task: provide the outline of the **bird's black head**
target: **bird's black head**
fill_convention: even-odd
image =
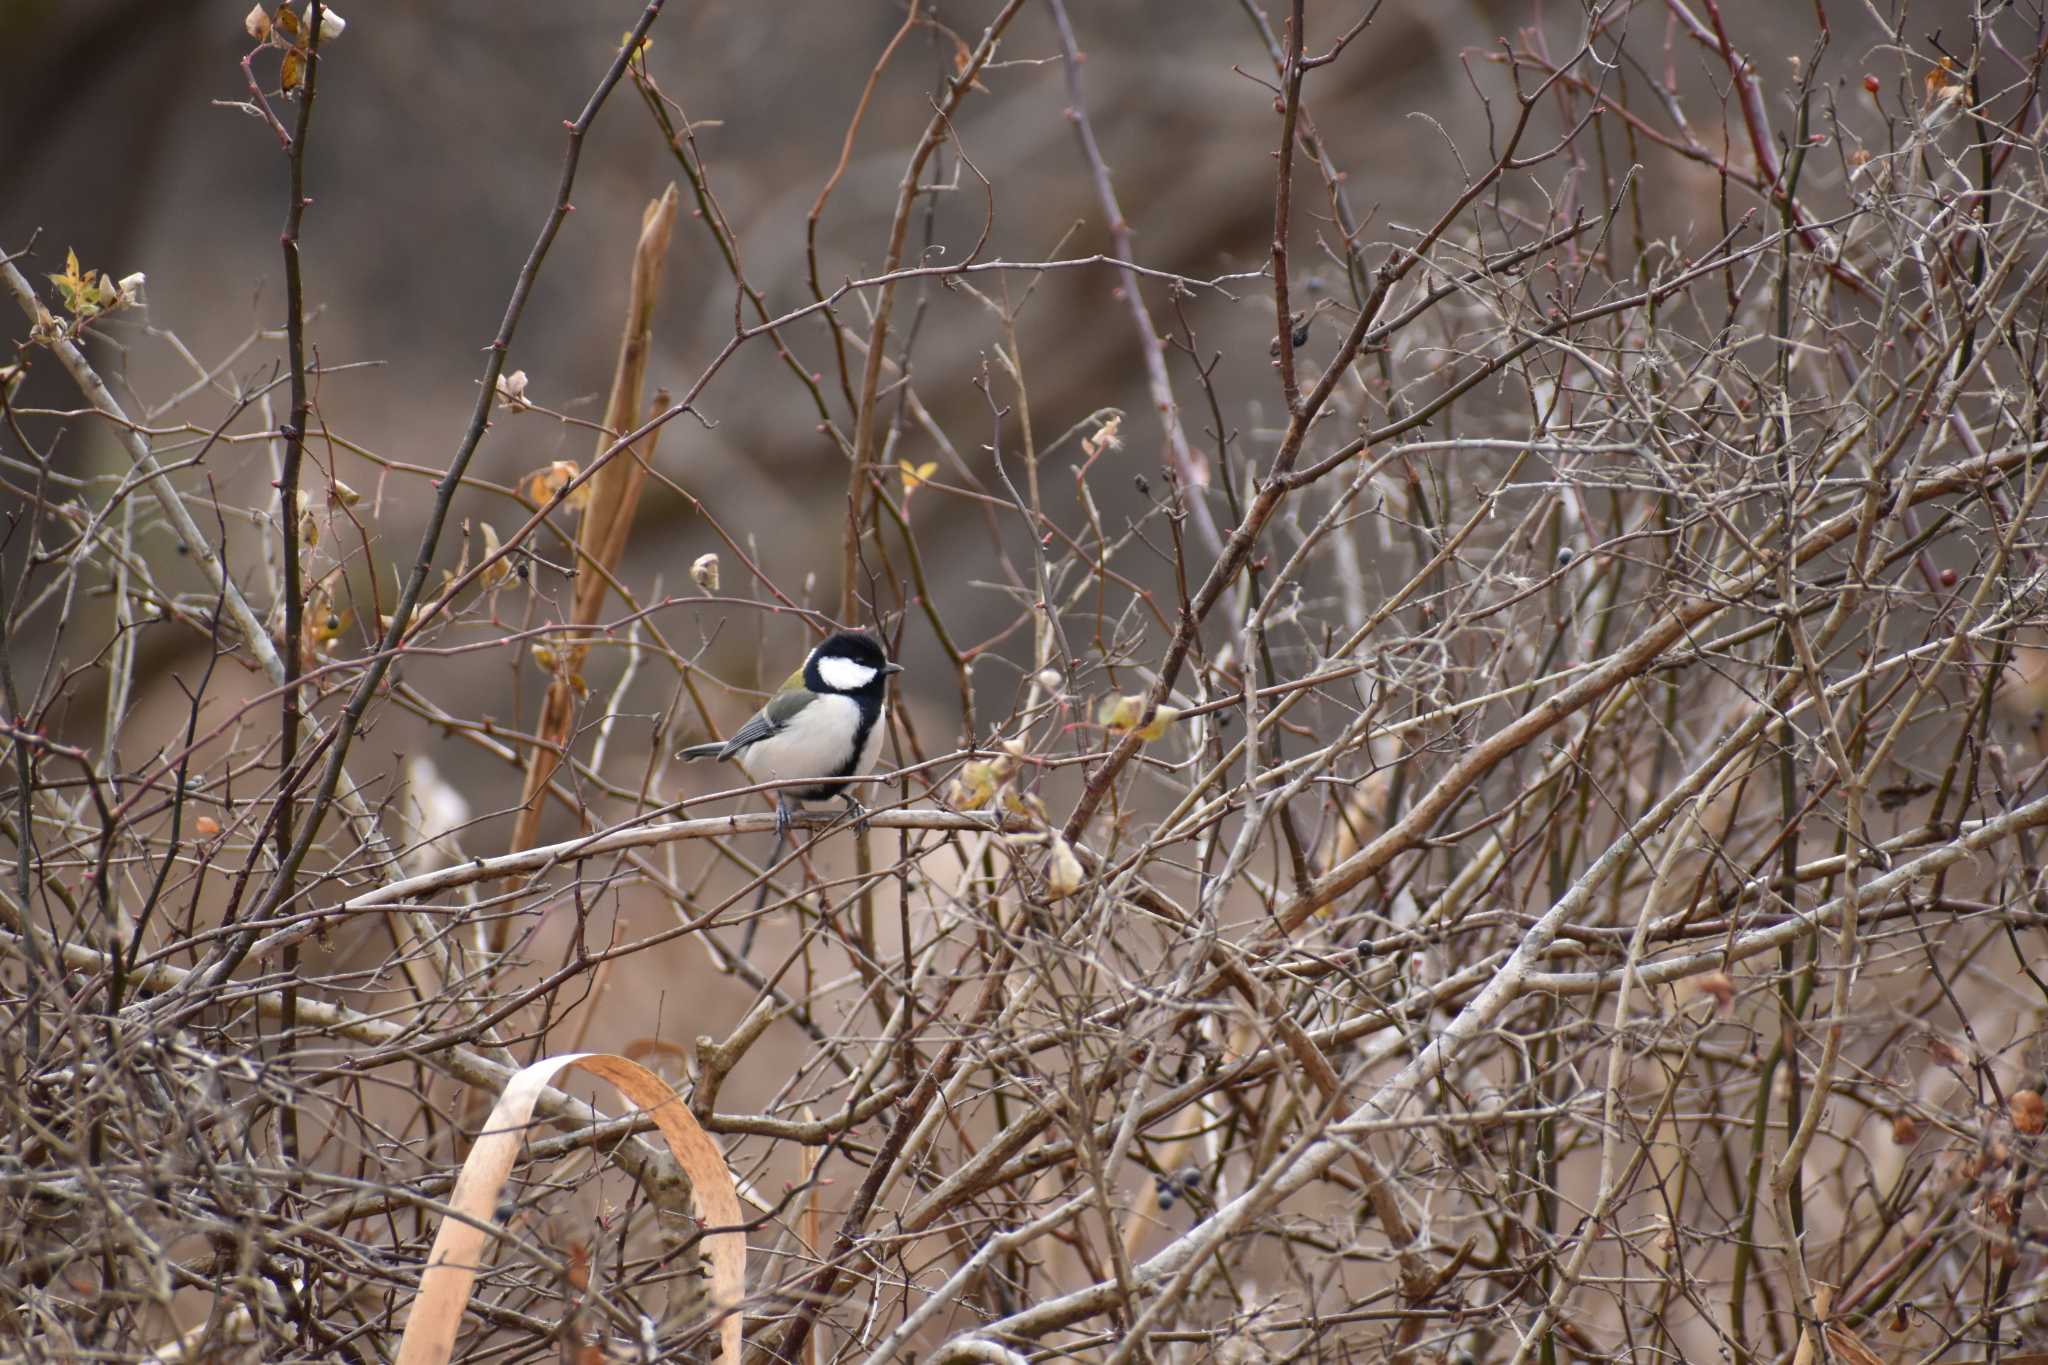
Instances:
[[[865,633],[842,631],[830,636],[812,651],[804,667],[804,685],[813,692],[879,696],[884,689],[888,675],[901,671],[900,666],[889,661],[878,642]]]

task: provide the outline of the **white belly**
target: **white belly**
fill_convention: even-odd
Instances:
[[[821,694],[780,732],[747,748],[744,758],[750,770],[763,780],[834,779],[846,776],[846,746],[859,721],[859,705],[849,697]],[[886,725],[886,708],[870,731],[852,773],[864,773],[871,768],[879,752]],[[796,790],[790,794],[813,800],[836,793],[826,792],[816,796]]]

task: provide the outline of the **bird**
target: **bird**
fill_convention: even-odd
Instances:
[[[866,810],[849,790],[849,780],[872,768],[886,731],[888,679],[903,670],[871,635],[857,631],[837,631],[818,644],[769,701],[727,739],[689,746],[676,754],[680,760],[743,758],[760,777],[771,780],[816,779],[809,784],[777,790],[777,845],[788,833],[793,801],[845,800],[855,820],[865,819]]]

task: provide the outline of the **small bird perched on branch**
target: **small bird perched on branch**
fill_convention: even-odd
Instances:
[[[863,632],[839,631],[822,641],[768,702],[726,740],[703,743],[680,750],[678,759],[716,758],[723,762],[741,756],[763,780],[818,779],[811,785],[777,790],[777,841],[786,836],[792,813],[790,802],[844,799],[857,819],[866,811],[850,791],[848,780],[872,768],[886,730],[888,678],[902,668],[888,659],[878,641]]]

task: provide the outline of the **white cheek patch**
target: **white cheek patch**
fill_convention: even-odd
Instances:
[[[824,683],[835,690],[848,691],[857,691],[872,683],[878,675],[879,670],[839,656],[825,656],[818,660],[818,674]]]

